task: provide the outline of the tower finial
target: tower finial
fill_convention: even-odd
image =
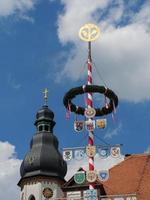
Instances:
[[[43,92],[44,96],[44,105],[47,105],[48,103],[48,89],[46,87]]]

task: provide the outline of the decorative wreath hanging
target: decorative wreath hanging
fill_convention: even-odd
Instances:
[[[73,88],[66,93],[63,100],[64,105],[68,110],[77,114],[84,115],[85,111],[85,109],[84,107],[76,106],[73,102],[72,104],[72,99],[79,95],[86,93],[100,93],[105,95],[109,100],[109,101],[108,105],[101,108],[94,108],[96,112],[96,115],[94,116],[101,116],[106,115],[110,113],[117,107],[118,103],[118,98],[115,93],[111,90],[103,86],[93,85],[84,85],[86,86],[82,86],[74,88]]]

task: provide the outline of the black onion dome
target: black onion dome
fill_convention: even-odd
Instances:
[[[50,110],[47,105],[43,105],[45,106],[41,106],[43,107],[37,112],[36,116],[37,120],[44,119],[42,118],[52,120],[54,119],[54,115],[53,111]]]
[[[26,155],[21,165],[20,169],[20,173],[22,178],[40,175],[48,176],[53,177],[57,177],[63,179],[66,174],[67,170],[67,165],[66,163],[63,159],[58,149],[58,141],[55,135],[53,135],[53,128],[55,124],[53,120],[54,116],[54,113],[47,107],[49,106],[44,106],[37,112],[35,124],[37,128],[37,132],[36,133],[33,137],[31,141],[30,148],[30,150]]]

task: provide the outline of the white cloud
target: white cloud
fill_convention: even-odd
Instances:
[[[104,138],[107,139],[111,139],[113,137],[118,135],[118,133],[119,135],[122,129],[122,123],[121,123],[117,126],[119,127],[117,127],[113,130],[108,130],[105,135]]]
[[[95,169],[97,172],[101,170],[107,170],[118,164],[124,160],[124,156],[122,154],[120,158],[114,158],[110,156],[104,159],[100,158],[97,154],[95,157],[94,163]],[[85,158],[79,161],[75,160],[75,159],[70,161],[69,163],[68,161],[68,169],[67,174],[65,178],[66,178],[66,180],[70,179],[77,171],[81,166],[84,170],[88,170],[88,159],[86,156]]]
[[[18,188],[17,183],[19,180],[19,169],[21,162],[21,160],[17,159],[15,155],[16,155],[14,146],[7,142],[1,142],[0,140],[0,199],[12,200],[13,199],[19,199],[19,193],[20,189]]]
[[[20,12],[18,13],[23,13],[31,9],[33,9],[35,4],[37,0],[0,0],[0,17],[4,17]]]
[[[150,100],[150,93],[148,93],[150,82],[150,58],[149,54],[150,50],[150,11],[150,3],[146,3],[140,8],[139,12],[135,13],[131,10],[131,3],[128,8],[121,0],[113,1],[94,1],[88,0],[84,1],[74,0],[70,1],[62,0],[64,7],[64,11],[58,16],[58,35],[61,43],[65,44],[71,41],[74,45],[69,54],[64,67],[58,75],[59,79],[62,79],[66,77],[75,80],[77,80],[80,75],[81,67],[86,60],[87,54],[87,44],[79,40],[78,35],[78,30],[84,23],[93,22],[97,24],[101,29],[102,33],[100,39],[93,43],[93,59],[98,69],[103,76],[104,80],[108,83],[107,85],[116,92],[121,99],[129,101],[138,102],[145,100]],[[94,76],[96,84],[103,84],[96,72]]]

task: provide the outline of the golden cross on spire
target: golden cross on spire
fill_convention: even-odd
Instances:
[[[47,105],[48,101],[48,89],[46,87],[43,92],[44,96],[45,105]]]

